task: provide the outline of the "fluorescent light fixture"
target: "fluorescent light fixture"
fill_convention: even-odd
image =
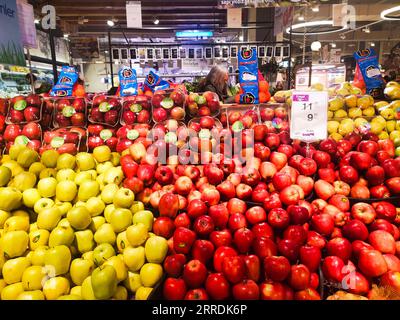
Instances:
[[[370,45],[371,47],[375,47],[375,43],[373,42],[371,42]]]
[[[391,13],[398,11],[400,11],[400,6],[398,6],[384,10],[380,13],[380,17],[385,20],[400,20],[400,17],[390,16]]]
[[[62,36],[67,39],[69,38],[69,34],[67,33]]]
[[[242,35],[239,36],[239,41],[243,41],[244,40],[244,36]]]
[[[333,26],[333,21],[331,20],[322,20],[320,21],[313,21],[296,24],[291,27],[288,27],[285,32],[290,34],[290,29],[292,29],[292,34],[295,35],[302,35],[305,33],[303,32],[295,32],[293,31],[302,28],[317,26]],[[341,29],[316,32],[306,32],[306,35],[311,35],[324,34],[333,33],[345,30],[347,29],[347,25],[344,25]]]
[[[107,23],[108,26],[113,27],[115,25],[114,21],[110,20],[108,20]]]
[[[304,16],[300,15],[298,18],[299,21],[304,21]]]
[[[370,33],[371,32],[369,27],[366,27],[362,30],[366,33]]]
[[[319,51],[321,48],[322,47],[321,42],[317,41],[315,41],[311,43],[311,50],[314,51]]]
[[[156,16],[153,21],[154,24],[157,25],[158,25],[160,21],[159,20]]]
[[[334,48],[336,48],[336,43],[331,43],[331,47]]]
[[[176,37],[184,38],[201,37],[211,37],[213,36],[213,32],[211,31],[191,30],[186,30],[184,31],[177,31],[176,33]]]

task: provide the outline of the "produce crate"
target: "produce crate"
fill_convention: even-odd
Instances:
[[[92,102],[88,117],[89,122],[95,124],[108,125],[106,126],[114,127],[118,125],[120,121],[121,112],[122,106],[122,102],[120,98],[121,97],[113,96],[97,95],[93,98]]]
[[[167,120],[172,119],[179,121],[183,121],[186,117],[186,113],[185,109],[187,96],[183,91],[179,90],[167,89],[169,90],[164,90],[156,91],[151,100],[152,110],[152,120],[156,123],[163,122]]]
[[[50,97],[49,100],[53,101],[54,106],[53,109],[53,128],[78,127],[86,127],[87,123],[87,101],[85,98],[71,97]]]
[[[121,99],[122,105],[122,109],[120,123],[122,125],[127,125],[125,124],[131,125],[137,123],[151,123],[151,98],[146,95],[137,95],[139,96],[123,97]]]
[[[193,117],[208,116],[216,117],[220,114],[221,103],[219,98],[217,94],[213,92],[207,91],[209,92],[191,92],[187,98],[186,108],[187,112],[186,112],[189,117]]]
[[[39,152],[41,153],[47,150],[57,150],[60,154],[65,153],[69,153],[74,155],[81,151],[87,151],[86,142],[86,130],[81,128],[73,127],[69,127],[65,128],[61,128],[55,129],[51,131],[46,131],[43,136],[43,145]]]
[[[6,107],[8,110],[7,115],[5,121],[6,124],[26,124],[30,122],[40,122],[42,117],[43,102],[43,98],[37,95],[33,96],[19,96],[9,100],[9,107],[4,106],[2,112],[4,112]]]
[[[43,133],[42,129],[39,123],[35,122],[23,125],[11,124],[6,126],[5,131],[5,135],[3,135],[5,146],[4,144],[3,154],[7,154],[10,148],[13,144],[20,144],[25,145],[30,148],[36,150],[38,153],[42,145],[42,141]],[[10,135],[13,138],[9,140],[4,139]]]

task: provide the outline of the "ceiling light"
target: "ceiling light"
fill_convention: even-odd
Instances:
[[[392,8],[384,10],[381,12],[380,17],[385,20],[400,20],[400,17],[398,16],[390,16],[391,13],[398,11],[400,11],[400,6],[397,6]]]
[[[314,51],[319,51],[321,48],[322,47],[321,42],[317,41],[315,41],[311,43],[311,50]]]
[[[243,41],[244,39],[243,35],[240,35],[239,37],[239,41]]]
[[[320,6],[316,5],[314,6],[313,6],[311,10],[314,12],[319,12],[319,7]]]
[[[334,48],[336,48],[336,43],[331,43],[331,47]]]
[[[373,47],[375,47],[375,43],[373,42],[371,42],[370,46]]]
[[[346,39],[346,35],[345,34],[341,34],[340,37],[342,40]]]
[[[304,16],[300,15],[298,18],[299,21],[304,21]]]
[[[114,21],[110,20],[108,20],[107,23],[108,26],[113,27],[115,25]]]
[[[331,20],[323,20],[319,21],[313,21],[305,22],[297,24],[291,26],[286,29],[286,33],[294,35],[304,35],[304,34],[308,35],[325,34],[338,32],[347,29],[347,25],[344,25],[341,29],[333,30],[322,31],[318,32],[319,31],[313,32],[294,32],[294,29],[295,30],[308,27],[319,26],[333,26],[333,21]]]
[[[158,25],[160,21],[159,20],[156,16],[153,21],[154,24],[157,25]]]
[[[38,19],[34,19],[34,23],[37,24],[41,23],[40,22],[40,20]]]
[[[67,33],[62,36],[67,39],[68,39],[69,35],[68,33]]]
[[[370,33],[371,32],[369,27],[366,27],[362,30],[366,33]]]

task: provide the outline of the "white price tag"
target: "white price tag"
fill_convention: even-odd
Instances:
[[[290,137],[293,139],[297,139],[306,142],[311,142],[326,139],[327,137],[327,121],[328,99],[328,92],[324,91],[294,91],[292,95],[291,120],[290,127]]]

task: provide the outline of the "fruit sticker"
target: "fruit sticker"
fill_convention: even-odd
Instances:
[[[70,106],[67,106],[63,108],[62,112],[63,116],[68,117],[66,118],[73,117],[71,116],[75,113],[75,109],[74,108]]]
[[[201,129],[199,133],[199,138],[202,139],[210,139],[211,137],[211,133],[209,129]]]
[[[137,113],[141,111],[142,109],[142,105],[141,105],[137,103],[133,103],[135,104],[131,104],[129,107],[130,111],[135,112],[133,113]]]
[[[232,126],[232,130],[235,132],[239,132],[243,130],[244,128],[244,126],[242,122],[240,121],[236,121]]]
[[[174,106],[174,102],[171,98],[167,97],[165,98],[161,101],[161,106],[166,109],[169,109],[173,107]]]
[[[247,104],[259,104],[258,63],[256,48],[249,49],[244,48],[238,53],[239,73],[239,80],[242,91],[243,89],[243,94],[240,95],[240,102]]]
[[[64,144],[64,138],[60,137],[55,137],[51,140],[50,144],[52,148],[56,149],[60,147]]]
[[[105,141],[112,137],[113,136],[112,131],[108,129],[105,129],[100,132],[100,138]]]
[[[166,133],[165,137],[165,141],[166,143],[170,143],[172,144],[176,143],[178,139],[176,134],[173,132],[169,132],[167,133]]]
[[[127,138],[130,140],[134,140],[138,138],[139,136],[139,132],[137,130],[133,129],[131,131],[130,129],[127,133]]]
[[[130,68],[126,66],[123,66],[119,72],[120,91],[120,95],[123,96],[129,96],[136,95],[138,91],[137,75],[135,70]]]
[[[99,111],[105,113],[103,112],[107,112],[111,110],[113,106],[106,101],[102,102],[99,106]]]
[[[13,107],[16,110],[20,111],[24,110],[27,106],[27,102],[24,100],[19,100],[17,101],[16,101]]]
[[[21,136],[17,136],[14,142],[14,144],[19,145],[26,145],[28,144],[30,140],[25,136],[23,135],[19,135]]]

